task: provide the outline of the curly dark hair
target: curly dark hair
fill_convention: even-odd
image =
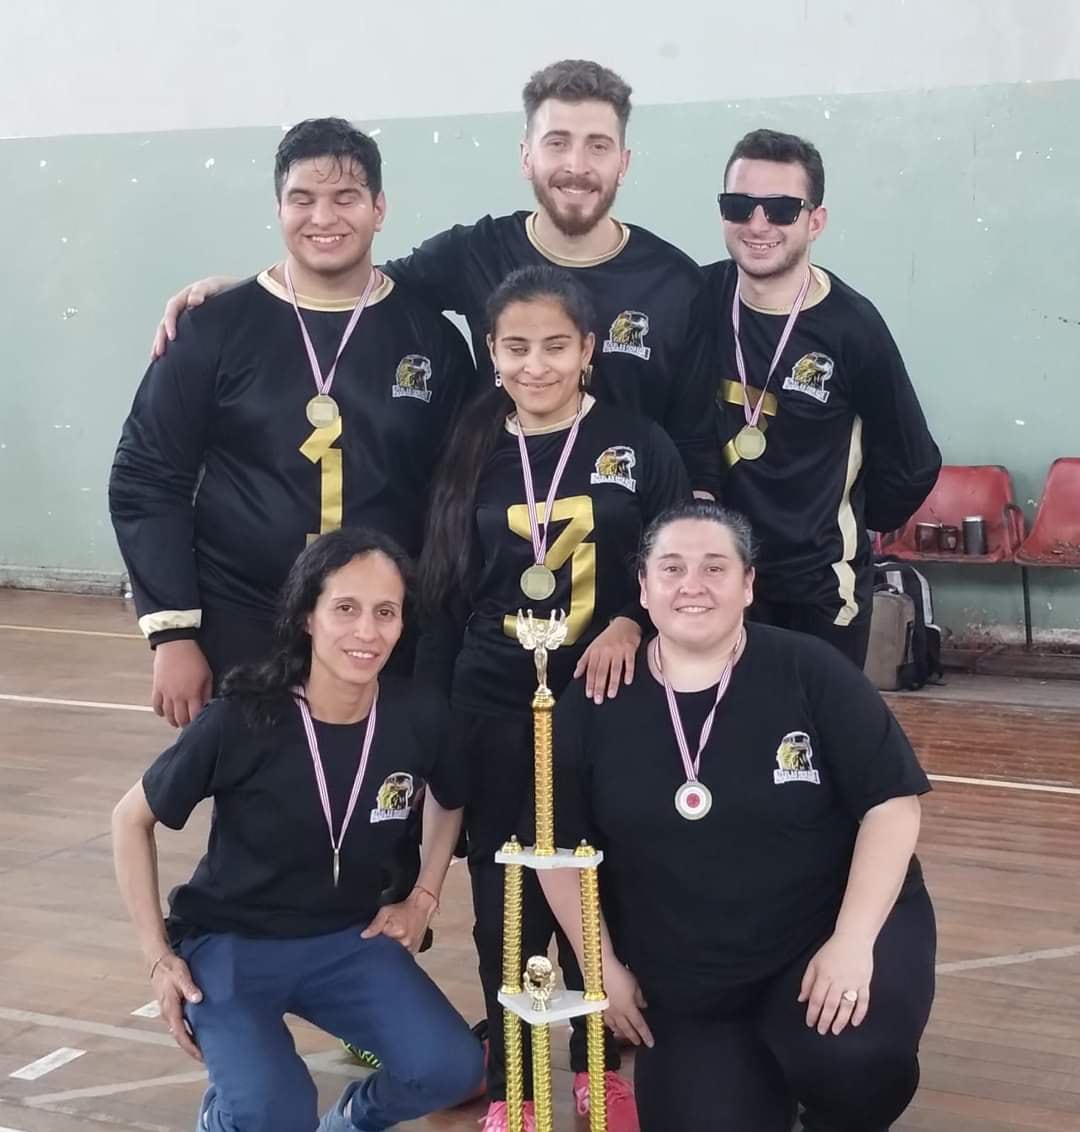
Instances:
[[[363,171],[372,199],[382,190],[381,157],[377,142],[342,118],[330,117],[301,121],[289,129],[283,137],[276,152],[274,174],[275,193],[279,202],[285,180],[292,165],[301,161],[324,157],[333,158],[341,168],[347,163],[353,163]]]
[[[612,107],[619,121],[621,139],[625,138],[626,128],[631,111],[631,87],[616,73],[591,60],[563,60],[551,64],[533,74],[523,89],[523,99],[527,125],[530,129],[536,111],[543,102],[550,99],[573,103],[591,100],[606,102]]]

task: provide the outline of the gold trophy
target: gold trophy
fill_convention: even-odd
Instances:
[[[507,1072],[507,1111],[509,1132],[523,1132],[523,1100],[524,1054],[520,1021],[529,1022],[531,1032],[534,1096],[537,1132],[553,1132],[550,1050],[550,1022],[586,1015],[587,1021],[590,1132],[606,1132],[605,1066],[603,1012],[608,1006],[603,987],[600,941],[600,911],[597,870],[603,855],[583,842],[576,850],[556,849],[554,842],[554,793],[552,759],[552,712],[556,701],[547,685],[547,656],[564,642],[568,631],[562,610],[541,621],[519,610],[516,628],[518,642],[533,652],[538,684],[533,698],[536,846],[524,849],[513,837],[495,857],[505,867],[503,984],[498,998],[504,1008]],[[580,872],[585,993],[555,988],[555,973],[545,956],[531,957],[522,971],[522,869],[573,868]]]

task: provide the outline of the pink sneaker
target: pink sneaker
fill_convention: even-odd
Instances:
[[[492,1101],[482,1122],[480,1132],[508,1132],[509,1127],[508,1120],[507,1105],[505,1101]],[[523,1108],[524,1123],[523,1121],[524,1132],[536,1132],[534,1101],[525,1101]],[[619,1132],[616,1128],[611,1132]]]
[[[604,1076],[608,1132],[640,1132],[640,1127],[632,1084],[614,1071],[607,1071]],[[573,1091],[576,1111],[579,1116],[587,1116],[589,1112],[589,1086],[587,1073],[581,1072],[574,1075]]]

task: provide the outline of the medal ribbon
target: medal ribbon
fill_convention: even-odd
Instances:
[[[664,672],[662,665],[659,638],[655,641],[655,657],[657,669],[663,682],[676,740],[688,782],[696,782],[700,766],[701,756],[710,736],[717,709],[729,686],[735,662],[745,638],[744,631],[737,641],[726,665],[721,674],[714,703],[705,720],[700,735],[695,759],[691,760],[688,743],[673,689]]]
[[[352,312],[343,334],[332,365],[327,376],[323,377],[315,349],[299,308],[287,261],[283,273],[289,297],[297,317],[318,394],[328,396],[335,376],[337,364],[365,309],[380,272],[373,268],[368,281]]]
[[[551,481],[545,505],[544,535],[540,534],[534,486],[524,434],[519,419],[517,430],[517,436],[527,502],[535,565],[543,565],[546,556],[552,506],[579,430],[584,410],[580,409],[571,426]]]
[[[377,690],[369,715],[359,763],[338,837],[335,842],[329,795],[313,722],[307,702],[300,689],[294,689],[294,697],[300,711],[313,764],[317,787],[329,834],[334,857],[333,875],[335,888],[338,880],[340,849],[353,814],[365,775],[376,727]]]
[[[736,366],[744,394],[743,407],[746,426],[756,427],[764,405],[766,391],[792,333],[796,322],[811,285],[812,274],[809,270],[792,308],[777,346],[756,406],[751,410],[749,399],[746,365],[739,339],[740,317],[740,297],[738,283],[736,283],[731,316],[734,335]]]

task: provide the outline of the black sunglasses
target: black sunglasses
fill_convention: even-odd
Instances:
[[[757,196],[743,193],[721,192],[717,198],[722,216],[725,220],[736,223],[744,223],[750,220],[756,207],[761,204],[768,223],[781,226],[789,226],[796,221],[804,208],[811,211],[816,207],[807,200],[786,195],[768,196]]]

